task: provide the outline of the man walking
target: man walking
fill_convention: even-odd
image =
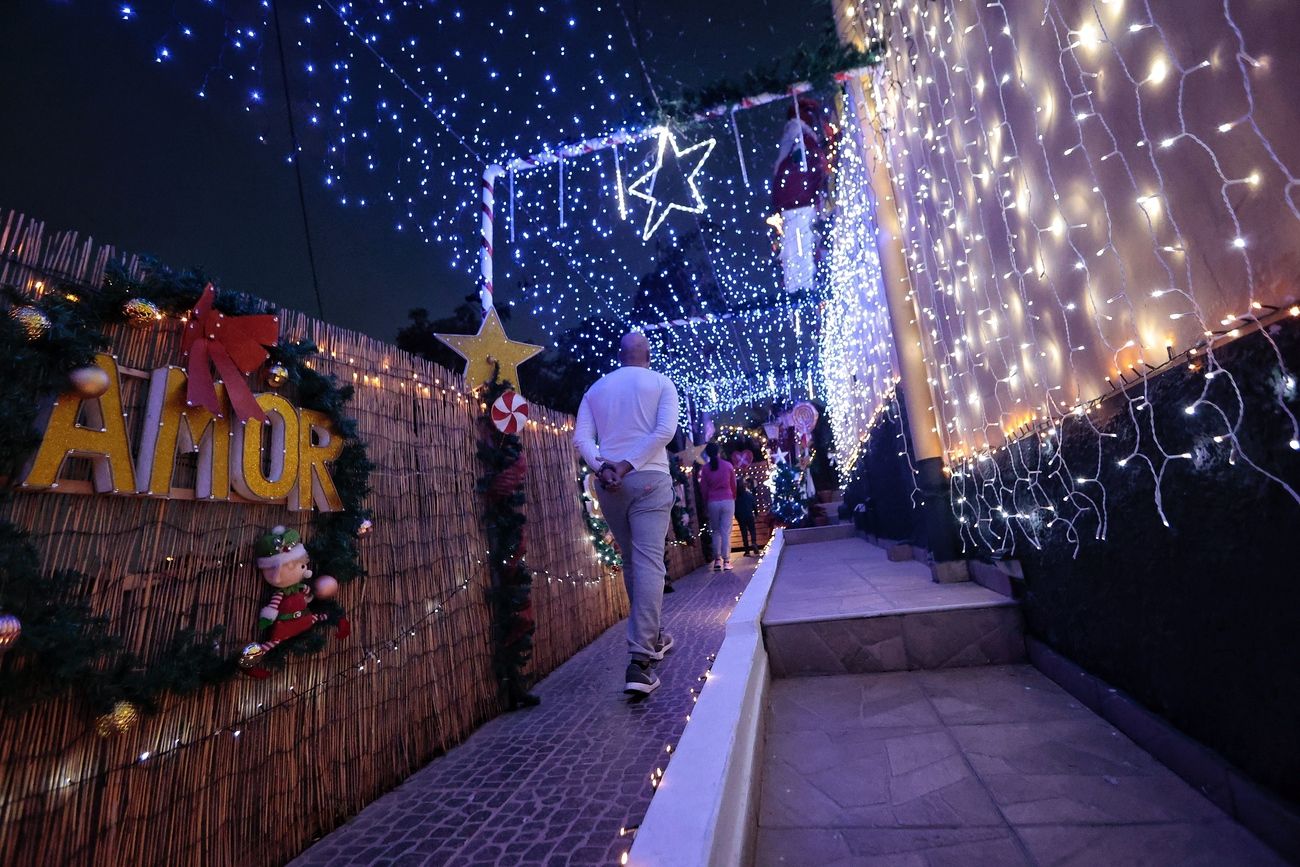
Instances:
[[[631,605],[628,627],[629,664],[625,676],[625,692],[647,695],[661,684],[651,665],[672,648],[673,638],[661,630],[660,621],[665,574],[665,545],[674,497],[666,447],[678,428],[679,410],[677,390],[667,377],[649,369],[650,351],[645,334],[631,331],[621,339],[619,357],[622,366],[601,378],[584,395],[578,413],[573,442],[598,477],[597,500],[622,554],[625,585]]]

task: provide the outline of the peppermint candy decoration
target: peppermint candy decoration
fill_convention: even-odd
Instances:
[[[493,404],[491,410],[491,419],[495,426],[502,432],[506,434],[517,434],[522,430],[528,420],[529,410],[528,402],[514,391],[505,391]]]

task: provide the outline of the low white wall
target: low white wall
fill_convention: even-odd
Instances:
[[[697,867],[745,864],[750,858],[756,824],[759,766],[765,698],[769,682],[768,660],[762,639],[761,622],[785,542],[784,531],[778,530],[727,622],[725,637],[694,710],[637,834],[626,863],[640,867]]]

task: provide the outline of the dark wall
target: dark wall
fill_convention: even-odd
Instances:
[[[884,538],[920,544],[923,540],[918,510],[914,507],[912,495],[915,487],[906,454],[910,449],[906,439],[906,427],[900,391],[897,400],[892,401],[869,431],[844,491],[844,503],[850,510],[859,530]],[[857,512],[859,504],[865,508]]]
[[[1133,425],[1120,399],[1100,428],[1117,436],[1101,439],[1100,479],[1106,491],[1106,539],[1094,540],[1097,521],[1081,523],[1078,555],[1062,524],[1041,531],[1042,550],[1036,550],[1020,536],[1015,554],[1024,566],[1027,594],[1023,602],[1030,632],[1094,674],[1129,693],[1193,737],[1222,753],[1255,779],[1289,798],[1300,800],[1300,561],[1300,506],[1282,485],[1249,468],[1225,443],[1212,442],[1224,423],[1207,407],[1190,416],[1182,411],[1207,388],[1219,406],[1236,406],[1227,376],[1207,384],[1203,374],[1180,365],[1150,380],[1151,411],[1166,453],[1194,453],[1194,459],[1169,462],[1161,485],[1166,527],[1155,508],[1156,482],[1137,458],[1117,465],[1133,448]],[[1217,353],[1234,376],[1248,411],[1239,434],[1249,458],[1300,491],[1300,453],[1288,447],[1295,434],[1275,395],[1287,386],[1277,352],[1256,333]],[[1063,431],[1062,454],[1075,466],[1097,467],[1098,437],[1077,427]],[[1273,332],[1287,370],[1300,370],[1300,323],[1290,320]],[[1148,431],[1144,453],[1155,458]],[[1005,472],[1009,458],[1005,450],[999,457]],[[1289,408],[1299,409],[1292,389]]]

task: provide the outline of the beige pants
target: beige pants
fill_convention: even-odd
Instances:
[[[665,546],[674,498],[671,475],[658,471],[632,471],[625,476],[621,487],[613,492],[596,487],[602,513],[619,547],[623,562],[622,570],[631,609],[628,621],[628,650],[633,657],[647,657],[653,654],[661,629],[660,621],[666,572],[664,562]]]

